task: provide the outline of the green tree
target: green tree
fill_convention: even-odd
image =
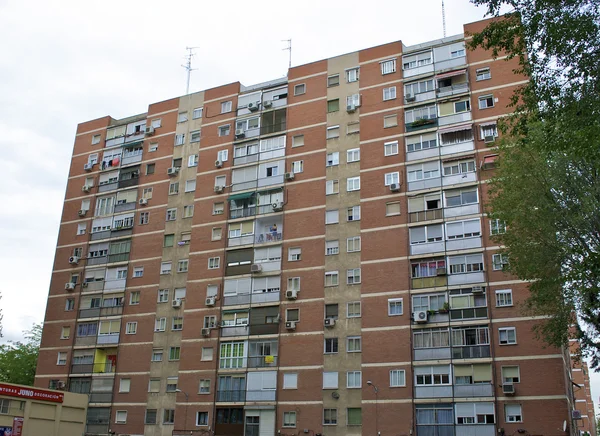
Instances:
[[[42,324],[34,324],[31,330],[24,331],[24,335],[25,341],[10,342],[0,346],[0,381],[5,382],[27,385],[33,385],[41,340],[42,328]]]
[[[600,3],[596,0],[472,0],[474,4],[487,6],[489,15],[499,17],[501,8],[509,7],[512,11],[501,19],[491,21],[483,31],[473,36],[469,44],[471,50],[480,47],[491,51],[495,55],[519,59],[519,68],[514,72],[527,74],[531,79],[515,92],[512,103],[516,112],[500,124],[505,136],[499,148],[500,167],[490,185],[491,200],[486,206],[493,217],[506,221],[508,232],[497,237],[509,257],[509,270],[521,279],[530,281],[530,295],[526,307],[530,313],[551,316],[537,328],[537,332],[547,343],[557,346],[566,344],[570,325],[577,319],[583,354],[592,358],[591,367],[600,368],[600,50]]]

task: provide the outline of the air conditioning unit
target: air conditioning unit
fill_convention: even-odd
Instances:
[[[406,100],[406,102],[414,102],[416,99],[416,97],[411,94],[406,94],[405,98]]]
[[[139,201],[139,205],[144,206],[148,204],[148,199],[144,198],[141,198]]]
[[[207,337],[209,337],[211,329],[209,328],[202,328],[201,331],[202,336]]]
[[[285,177],[286,180],[294,180],[295,175],[294,174],[293,172],[286,172],[284,177]]]
[[[420,323],[427,323],[428,318],[428,314],[427,311],[416,311],[414,312],[413,313],[413,318],[415,322]]]
[[[84,164],[84,170],[87,171],[91,171],[93,168],[93,164],[89,163],[85,163],[87,164]]]
[[[391,184],[390,185],[390,191],[395,192],[401,191],[400,190],[401,185],[398,183],[393,183]]]
[[[258,110],[260,102],[249,102],[247,106],[248,109],[253,112]]]
[[[91,190],[91,186],[89,185],[83,185],[82,188],[82,192],[86,192],[87,193]]]
[[[174,299],[172,302],[172,307],[175,308],[180,308],[182,304],[182,301],[179,299]]]
[[[65,285],[65,290],[71,290],[71,291],[75,289],[75,286],[76,284],[72,282],[67,282]]]
[[[216,297],[212,296],[205,298],[205,305],[208,306],[215,306],[216,302]]]
[[[272,205],[273,210],[275,211],[279,211],[283,209],[283,203],[281,202],[274,202]]]
[[[221,168],[223,166],[223,162],[220,160],[216,160],[215,163],[215,167],[217,168]]]
[[[473,286],[472,289],[472,293],[475,294],[482,294],[484,292],[484,288],[481,286]]]
[[[348,106],[347,104],[347,109],[346,109],[348,113],[352,113],[356,111],[356,105],[354,104],[349,104]]]
[[[84,217],[86,215],[87,211],[88,210],[82,209],[78,211],[78,215],[81,217]]]
[[[273,103],[272,100],[267,100],[263,101],[263,106],[264,108],[268,108],[272,107]]]
[[[298,294],[298,291],[294,289],[291,289],[286,291],[286,298],[292,300],[298,299],[297,298]]]
[[[167,173],[169,176],[176,175],[179,171],[179,167],[170,167],[169,169],[168,167]]]
[[[491,135],[492,136],[485,136],[484,138],[484,142],[487,143],[491,143],[495,142],[495,136]]]
[[[324,326],[327,327],[333,327],[335,325],[336,321],[334,318],[325,318],[324,321]]]
[[[252,264],[251,267],[251,272],[254,273],[258,273],[262,271],[262,265],[258,264]]]
[[[245,131],[242,129],[236,129],[235,134],[236,138],[244,138],[245,136]]]
[[[581,411],[577,410],[572,410],[572,419],[577,420],[583,419],[582,418]]]
[[[437,268],[436,273],[437,276],[443,276],[447,274],[447,272],[446,268]]]
[[[514,384],[510,383],[503,383],[502,386],[503,394],[508,395],[514,395],[515,391],[515,389]]]
[[[152,136],[155,132],[155,128],[151,126],[146,126],[145,129],[145,135],[150,136]]]
[[[77,256],[71,256],[69,259],[69,263],[75,265],[77,265],[79,262],[80,258]]]
[[[286,329],[291,330],[296,330],[296,321],[287,321],[285,324]]]
[[[214,192],[217,193],[222,193],[224,189],[224,187],[222,186],[215,186],[214,188]]]

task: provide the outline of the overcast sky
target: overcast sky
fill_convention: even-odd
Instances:
[[[5,339],[20,339],[22,331],[43,320],[70,158],[76,126],[80,122],[108,115],[119,118],[145,112],[148,104],[185,94],[186,73],[182,66],[187,46],[196,46],[190,91],[196,91],[236,81],[249,85],[284,76],[287,72],[288,56],[283,40],[292,38],[292,64],[297,65],[397,40],[410,45],[439,38],[443,36],[441,0],[382,0],[330,2],[306,0],[297,3],[268,0],[246,1],[143,1],[0,0],[0,151],[0,174],[4,175],[0,188],[0,239],[4,249],[0,251],[0,287]],[[483,19],[486,10],[474,6],[467,0],[445,0],[447,35],[462,33],[462,24]]]

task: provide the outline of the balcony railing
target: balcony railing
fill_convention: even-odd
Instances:
[[[258,335],[277,334],[279,330],[279,324],[273,323],[275,324],[250,324],[250,335]]]
[[[121,304],[120,306],[104,307],[101,310],[100,316],[112,316],[121,315],[123,311],[123,307]]]
[[[455,428],[455,436],[494,436],[496,433],[494,424],[474,424],[472,425],[457,425]]]
[[[112,333],[110,334],[99,334],[97,338],[97,344],[118,344],[119,340],[119,333]]]
[[[94,335],[92,336],[77,336],[75,339],[75,345],[78,346],[86,346],[95,345],[96,343],[96,336]],[[80,315],[81,318],[89,317]]]
[[[253,291],[251,299],[252,304],[256,304],[274,302],[278,302],[280,299],[280,291],[273,291],[266,292],[268,291],[258,292]]]
[[[103,289],[104,285],[104,280],[99,280],[101,281],[95,281],[83,282],[87,284],[86,285],[82,287],[82,292],[93,292],[98,291]],[[88,260],[88,265],[90,265],[89,261]]]
[[[240,325],[238,326],[222,326],[220,330],[221,330],[221,336],[223,337],[242,336],[247,336],[249,331],[249,326],[247,325]]]
[[[99,308],[89,308],[87,309],[80,309],[79,312],[79,318],[90,318],[99,317],[100,315],[101,309]]]
[[[469,87],[467,82],[459,83],[451,85],[452,86],[441,87],[437,89],[437,94],[438,98],[442,98],[460,94],[464,93],[469,91]]]
[[[253,244],[254,240],[254,236],[255,235],[251,234],[249,235],[245,235],[237,237],[234,237],[228,238],[228,247],[232,247],[244,245]]]
[[[109,191],[117,189],[119,187],[119,183],[117,182],[114,182],[110,183],[100,184],[98,187],[98,192],[100,193]]]
[[[482,318],[487,318],[488,315],[487,311],[487,307],[476,307],[474,308],[452,309],[450,311],[450,319],[453,320],[475,319]]]
[[[443,186],[456,185],[454,184],[471,183],[477,181],[477,176],[476,172],[470,172],[468,173],[458,174],[447,176],[442,176],[442,182]]]
[[[117,213],[123,212],[131,210],[134,210],[136,206],[136,202],[126,202],[128,203],[124,203],[116,204],[114,208],[114,212]]]
[[[133,186],[137,186],[139,183],[139,177],[135,176],[137,177],[131,177],[133,178],[119,180],[118,184],[118,188],[125,188]]]
[[[465,273],[457,274],[453,274],[448,277],[448,285],[458,285],[476,283],[480,283],[484,282],[484,271],[478,271],[476,272]]]
[[[94,265],[98,265],[107,263],[108,257],[109,256],[101,256],[97,257],[89,257],[87,260],[87,265],[89,266]]]
[[[452,385],[445,385],[443,386],[415,386],[415,398],[445,398],[452,397]]]
[[[217,390],[216,401],[218,402],[245,402],[246,398],[246,390]]]
[[[431,177],[433,178],[421,179],[423,180],[409,181],[408,184],[408,191],[412,191],[433,188],[441,186],[441,177]]]
[[[128,236],[132,234],[133,232],[133,224],[131,224],[132,225],[118,227],[111,229],[111,237],[119,237]]]
[[[406,104],[413,104],[422,102],[436,98],[436,92],[433,90],[425,92],[419,93],[413,95],[414,99],[413,101],[408,101],[408,100],[405,95],[405,98]]]
[[[246,155],[247,156],[234,157],[233,164],[234,166],[256,162],[259,160],[259,155],[257,152],[256,154]]]
[[[417,436],[455,436],[454,431],[454,425],[450,424],[444,425],[439,424],[437,425],[416,425],[417,432]]]
[[[111,232],[110,230],[106,230],[102,231],[92,232],[90,236],[90,240],[92,241],[106,239],[110,238]]]
[[[442,156],[463,152],[470,151],[474,150],[474,141],[472,140],[451,144],[446,145],[442,144],[441,147],[440,152]]]
[[[253,241],[257,244],[273,242],[277,242],[282,240],[282,233],[280,232],[269,232],[267,233],[259,233],[255,235],[255,241]]]
[[[491,356],[490,351],[490,345],[477,345],[475,346],[452,347],[452,359],[462,359],[483,358],[487,358]]]
[[[111,290],[124,289],[126,285],[126,279],[117,279],[113,280],[107,280],[105,281],[104,290]]]
[[[417,76],[418,75],[429,73],[434,71],[434,65],[435,64],[431,63],[430,64],[419,66],[414,68],[406,69],[403,72],[403,76],[404,78]]]
[[[451,218],[459,216],[476,214],[479,213],[479,203],[472,203],[474,204],[461,205],[463,206],[446,207],[444,210],[444,216],[447,218]]]
[[[142,158],[142,154],[141,152],[136,154],[125,156],[122,159],[122,163],[121,165],[123,166],[139,162],[141,162]]]
[[[463,238],[447,240],[446,243],[446,247],[447,251],[460,250],[475,248],[478,248],[482,246],[482,237],[470,237],[468,238]]]
[[[101,423],[97,424],[87,423],[86,426],[86,433],[85,431],[86,436],[89,435],[107,435],[109,431],[109,425],[111,425],[107,422],[108,423],[102,424]]]
[[[247,294],[225,295],[223,297],[223,306],[242,305],[249,304],[251,299],[251,295],[252,294],[248,293]]]
[[[425,129],[437,127],[438,125],[438,121],[437,117],[432,119],[422,119],[411,123],[407,123],[405,127],[407,132],[411,132]]]
[[[437,146],[435,147],[429,148],[416,151],[410,151],[406,153],[406,160],[409,161],[419,160],[433,157],[437,157],[439,154],[439,150]]]
[[[283,122],[271,124],[265,124],[260,127],[260,135],[265,135],[280,132],[286,130],[286,121],[283,121]]]
[[[71,373],[74,374],[99,373],[115,373],[115,367],[112,363],[108,362],[106,363],[99,363],[93,364],[95,363],[85,364],[71,364]]]
[[[430,288],[437,287],[442,287],[447,286],[447,276],[436,276],[432,277],[411,278],[411,288],[414,289]]]
[[[251,206],[251,207],[236,209],[230,209],[230,219],[234,219],[253,216],[256,215],[256,206]]]
[[[443,219],[443,211],[440,207],[440,209],[435,209],[419,211],[409,213],[409,222],[412,223],[434,220]]]
[[[444,60],[435,62],[435,71],[438,72],[442,70],[451,69],[461,66],[466,64],[466,56],[461,56],[459,57],[451,58]]]
[[[410,246],[410,254],[413,255],[427,254],[431,253],[442,252],[445,250],[445,245],[444,241],[438,241],[436,242],[427,243],[419,244],[415,244]]]
[[[450,359],[451,355],[451,351],[450,347],[439,347],[437,348],[420,348],[414,349],[414,360],[422,361],[423,360],[431,360]]]
[[[463,112],[455,114],[442,117],[439,118],[439,127],[454,124],[471,121],[472,119],[472,115],[470,111],[465,111],[467,112]]]
[[[454,385],[454,397],[465,397],[469,398],[474,397],[489,397],[493,396],[493,388],[492,384],[473,384],[469,385]]]
[[[281,175],[262,178],[258,178],[258,187],[263,187],[278,184],[283,184],[283,179],[284,175],[282,173]]]
[[[93,392],[89,394],[89,402],[92,403],[111,403],[112,401],[113,393],[111,392]]]
[[[277,360],[278,356],[257,356],[253,357],[248,357],[248,368],[256,368],[277,367]]]
[[[259,402],[264,401],[275,401],[276,395],[276,390],[250,390],[246,392],[246,401],[250,402],[253,401]]]
[[[130,260],[129,259],[129,254],[131,253],[121,253],[119,254],[112,254],[108,256],[108,263],[121,262]]]
[[[258,179],[253,179],[255,180],[245,181],[247,182],[236,183],[232,185],[231,190],[233,192],[241,191],[255,188],[257,187]]]

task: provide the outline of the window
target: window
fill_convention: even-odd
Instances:
[[[177,122],[180,123],[188,121],[188,113],[186,112],[180,112],[178,115],[178,117]]]
[[[323,410],[323,425],[337,425],[337,409],[329,408]]]
[[[338,194],[339,192],[339,181],[337,180],[329,180],[327,181],[326,182],[326,195]]]
[[[157,422],[157,410],[155,409],[147,409],[145,413],[145,424],[150,425],[156,424]]]
[[[199,107],[194,109],[192,115],[192,119],[197,119],[202,117],[203,113],[203,107]]]
[[[359,268],[356,268],[352,269],[348,269],[347,272],[347,284],[359,284],[361,281],[361,269]]]
[[[178,377],[168,377],[166,383],[166,392],[174,392],[178,389],[177,388]]]
[[[516,338],[516,328],[512,327],[508,327],[504,328],[499,328],[499,344],[502,345],[510,345],[515,344],[517,343]]]
[[[397,113],[392,115],[388,115],[383,118],[384,123],[384,128],[388,128],[395,127],[398,125]]]
[[[174,182],[169,184],[169,195],[179,194],[179,182]]]
[[[347,303],[347,318],[357,318],[361,316],[361,305],[360,301],[355,301],[357,302],[351,302]]]
[[[390,142],[384,143],[384,156],[388,156],[397,155],[398,153],[398,141],[392,141],[394,142]]]
[[[292,147],[299,147],[304,145],[304,135],[296,135],[292,137]]]
[[[178,134],[175,136],[175,140],[174,145],[176,146],[180,146],[184,144],[185,140],[185,134]]]
[[[66,365],[67,361],[67,352],[58,352],[57,359],[57,365]]]
[[[291,166],[292,172],[293,174],[302,173],[303,171],[303,160],[299,160],[301,161],[296,161],[292,163],[292,168]]]
[[[450,54],[451,58],[455,58],[465,56],[465,49],[461,48],[461,49],[454,50],[450,52]]]
[[[361,237],[359,236],[354,236],[356,237],[351,237],[347,238],[347,252],[357,252],[361,251]]]
[[[92,138],[91,144],[94,145],[100,143],[101,139],[101,135],[99,134],[95,135],[93,135]]]
[[[301,248],[299,247],[293,247],[288,249],[288,261],[300,261],[301,259]]]
[[[325,222],[325,224],[335,224],[339,222],[339,211],[337,210],[329,210],[331,211],[326,211]]]
[[[228,150],[226,149],[222,150],[220,150],[217,154],[217,160],[219,160],[223,162],[226,162],[228,159]]]
[[[456,161],[445,163],[443,164],[444,176],[457,175],[462,174],[466,174],[471,172],[475,172],[476,168],[474,160],[470,160],[466,161]]]
[[[469,204],[474,204],[478,203],[478,196],[476,188],[468,188],[463,190],[447,191],[444,192],[445,202],[447,207],[463,206]]]
[[[225,113],[233,111],[232,110],[232,101],[223,101],[225,102],[221,102],[221,113]]]
[[[161,265],[161,274],[170,274],[172,269],[172,263],[170,262],[162,262]]]
[[[389,186],[393,184],[398,184],[400,183],[399,176],[399,172],[393,172],[391,173],[386,173],[384,176],[384,184],[385,186]]]
[[[174,424],[175,418],[175,410],[173,409],[164,409],[163,416],[163,424]]]
[[[393,87],[383,88],[383,100],[386,101],[391,100],[396,98],[396,88],[394,85]]]
[[[347,135],[359,133],[360,131],[360,122],[358,121],[352,121],[347,124],[347,132],[346,130]]]
[[[140,214],[139,223],[140,225],[144,225],[149,223],[149,212],[141,212]]]
[[[340,78],[339,74],[335,74],[335,75],[328,76],[327,81],[327,87],[329,87],[338,86],[340,82]]]
[[[151,163],[146,165],[146,175],[149,175],[154,174],[155,170],[155,164],[153,163]]]
[[[380,62],[381,70],[382,75],[390,74],[396,72],[396,59],[390,59],[392,60],[388,60],[382,61]]]
[[[357,336],[353,337],[348,337],[347,340],[347,352],[360,352],[361,350],[361,338],[360,336]]]
[[[497,307],[501,307],[512,306],[513,304],[512,294],[512,290],[508,289],[506,290],[499,290],[495,291],[496,299],[496,305]]]
[[[198,160],[199,158],[197,154],[192,155],[188,156],[188,167],[194,167],[198,165]]]
[[[216,240],[220,240],[222,237],[222,228],[220,227],[216,227],[212,228],[212,233],[211,240],[216,241]]]
[[[155,320],[155,332],[164,332],[166,329],[166,319],[167,318],[163,317]]]
[[[196,415],[196,425],[199,426],[207,426],[208,424],[208,412],[200,411],[198,411]]]
[[[152,144],[149,144],[148,151],[151,152],[156,152],[158,149],[158,144],[154,143],[150,143]]]
[[[224,187],[226,184],[226,176],[224,175],[220,175],[222,176],[216,176],[215,179],[215,184],[214,186]],[[223,204],[221,203],[215,203],[218,204]]]
[[[127,421],[127,411],[117,410],[116,412],[115,419],[115,423],[118,424],[125,424]]]
[[[129,304],[132,305],[136,305],[140,304],[140,291],[132,291],[130,294]]]
[[[163,349],[153,349],[151,359],[152,362],[159,362],[163,360]]]
[[[347,221],[351,222],[352,221],[356,221],[360,220],[360,206],[354,206],[347,209]]]
[[[478,99],[479,105],[479,109],[484,109],[494,107],[494,99],[493,95],[487,95],[485,96],[480,96]]]
[[[328,139],[337,138],[340,136],[340,132],[339,125],[335,126],[332,126],[327,128],[326,134],[326,138]]]
[[[405,370],[390,370],[390,387],[404,387],[406,386],[405,379]]]
[[[362,417],[361,408],[347,408],[347,425],[350,426],[358,426],[362,425]]]
[[[356,162],[360,160],[360,149],[358,148],[354,149],[351,149],[347,151],[347,163]]]
[[[283,376],[283,389],[297,389],[298,383],[298,373],[284,373]]]
[[[227,125],[223,125],[218,127],[218,135],[219,137],[228,136],[230,133],[230,126],[228,123]]]
[[[327,287],[334,286],[338,286],[339,284],[339,273],[336,271],[325,272],[325,286]]]
[[[172,320],[172,325],[171,330],[174,331],[178,331],[182,330],[183,326],[183,317],[173,317]]]
[[[362,382],[361,371],[350,371],[348,372],[347,373],[347,388],[361,388],[362,386]]]
[[[288,284],[287,289],[290,290],[294,290],[299,291],[300,289],[300,277],[291,277],[289,278],[288,279]]]
[[[326,255],[335,255],[339,254],[339,241],[337,240],[333,240],[331,241],[326,241],[325,248],[326,246]]]
[[[169,360],[171,361],[175,361],[180,359],[180,347],[170,347],[169,352]]]
[[[144,268],[143,266],[141,267],[135,267],[133,271],[133,277],[136,278],[143,277],[144,272]]]
[[[208,269],[219,269],[220,267],[220,257],[214,257],[208,259]]]
[[[63,328],[62,326],[61,332],[60,339],[69,339],[70,335],[70,327],[68,326],[64,326]]]
[[[325,338],[324,343],[324,353],[327,354],[338,353],[338,338]]]
[[[346,79],[348,83],[355,82],[359,80],[359,69],[360,68],[356,67],[355,68],[347,69],[346,72]]]
[[[166,216],[166,221],[172,221],[176,220],[177,213],[177,209],[175,208],[171,208],[173,209],[167,209]]]
[[[127,322],[126,325],[126,334],[136,334],[137,332],[137,322]]]
[[[306,85],[304,84],[298,84],[294,86],[294,95],[296,96],[301,95],[306,93]]]
[[[514,422],[523,422],[522,415],[522,406],[519,404],[505,404],[505,422],[509,423]]]
[[[327,101],[327,112],[329,113],[339,111],[339,99],[333,99],[335,100],[331,100]]]
[[[386,203],[386,216],[393,216],[400,215],[400,202],[389,202],[391,203]]]
[[[130,392],[131,380],[132,379],[126,378],[122,378],[120,379],[119,388],[119,392],[123,393],[127,393]]]
[[[326,165],[327,167],[332,166],[339,165],[339,152],[335,152],[331,153],[326,154]]]
[[[395,316],[402,315],[403,313],[403,299],[401,298],[397,298],[393,299],[388,299],[388,316]]]
[[[196,143],[200,141],[201,137],[201,130],[192,130],[194,131],[190,131],[190,143]]]
[[[492,257],[493,270],[496,271],[502,270],[507,266],[509,262],[507,254],[493,254]]]
[[[187,180],[185,184],[185,193],[187,193],[195,191],[196,187],[196,180],[194,179],[192,180]]]
[[[190,205],[185,205],[183,209],[183,218],[188,218],[193,217],[194,211],[194,204]]]
[[[69,298],[65,300],[65,311],[70,311],[74,310],[75,301],[73,298]]]
[[[337,389],[338,387],[338,372],[323,372],[323,389]]]
[[[86,232],[86,224],[84,223],[79,223],[77,226],[77,235],[84,235]]]
[[[283,427],[286,428],[295,428],[296,426],[296,413],[295,411],[291,411],[289,412],[284,412],[283,415]]]
[[[491,79],[491,72],[489,67],[486,68],[476,69],[476,80],[478,81]]]
[[[347,179],[347,191],[350,192],[360,190],[360,177],[351,177]]]
[[[201,361],[212,361],[213,359],[213,348],[211,347],[204,347],[202,348],[201,357]]]
[[[461,256],[457,256],[449,257],[450,270],[450,274],[460,274],[476,272],[483,271],[483,254],[473,254],[471,255]]]
[[[205,379],[201,379],[199,382],[199,394],[209,394],[210,392],[211,380]]]
[[[224,204],[223,202],[213,203],[213,215],[219,215],[223,214],[224,210]]]
[[[299,322],[299,309],[286,309],[286,321],[292,321]]]
[[[498,219],[491,219],[490,222],[490,233],[491,235],[495,235],[504,234],[506,231],[506,222]]]

